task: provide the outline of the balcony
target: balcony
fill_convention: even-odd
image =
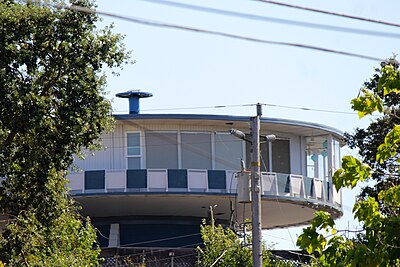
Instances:
[[[235,171],[186,169],[139,169],[137,170],[102,170],[88,171],[77,173],[70,173],[67,178],[71,181],[68,185],[71,195],[116,194],[120,193],[125,194],[143,194],[150,193],[177,194],[181,193],[190,194],[208,194],[237,195],[237,177]],[[262,172],[261,177],[262,198],[269,198],[273,197],[303,200],[324,203],[335,206],[341,206],[341,192],[336,192],[329,183],[317,178],[311,178],[300,175],[266,172]]]

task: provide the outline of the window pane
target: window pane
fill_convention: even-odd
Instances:
[[[146,132],[145,138],[146,140],[146,154],[147,168],[161,168],[165,169],[172,168],[178,168],[178,156],[177,137],[177,133],[164,133],[150,132]]]
[[[140,169],[141,167],[140,161],[140,157],[128,157],[128,169]]]
[[[272,143],[272,170],[273,172],[290,174],[290,149],[289,140],[277,140],[273,142]]]
[[[140,147],[128,147],[128,155],[140,155]]]
[[[140,149],[140,133],[127,133],[127,154],[130,155],[139,155],[141,154]]]
[[[211,153],[211,134],[207,133],[181,133],[182,153],[182,169],[211,169],[211,164],[212,160]]]
[[[215,134],[215,169],[226,170],[240,170],[241,166],[241,159],[243,159],[243,141],[238,139],[238,138],[231,135],[225,134]]]

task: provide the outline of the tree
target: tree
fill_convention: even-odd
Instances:
[[[6,178],[2,185],[0,196],[0,213],[6,215],[10,221],[2,228],[0,239],[0,260],[8,266],[92,266],[96,264],[99,251],[93,249],[95,238],[95,232],[89,220],[81,218],[74,202],[68,195],[65,176],[72,162],[74,154],[80,154],[81,150],[93,147],[102,132],[112,126],[111,105],[104,97],[105,76],[102,72],[103,67],[120,67],[127,62],[129,56],[121,42],[122,36],[111,33],[111,26],[99,31],[96,27],[97,15],[43,5],[36,1],[0,0],[0,177]],[[71,0],[71,4],[91,8],[95,7],[92,0]]]
[[[354,217],[362,223],[363,228],[355,238],[349,239],[340,235],[328,213],[318,212],[312,222],[311,226],[303,230],[302,235],[298,238],[297,245],[316,256],[315,260],[322,266],[400,266],[400,185],[399,180],[400,146],[400,127],[399,106],[400,78],[399,65],[395,59],[384,61],[371,79],[365,83],[360,95],[352,101],[352,108],[358,112],[360,118],[375,112],[383,113],[383,115],[374,121],[365,129],[357,129],[353,135],[346,133],[346,140],[351,148],[358,148],[362,160],[348,156],[342,158],[342,169],[337,170],[333,177],[333,182],[337,190],[344,187],[353,188],[362,181],[369,181],[369,185],[364,186],[353,208]]]
[[[213,216],[213,211],[211,208],[211,220],[209,226],[204,222],[201,226],[201,233],[203,241],[203,246],[197,248],[199,255],[199,267],[207,266],[214,267],[231,267],[235,266],[248,267],[252,267],[252,252],[249,245],[251,242],[251,237],[248,236],[241,239],[232,229],[224,227],[220,225],[216,225]],[[263,266],[288,267],[296,266],[296,264],[291,262],[278,259],[272,260],[272,254],[264,244],[263,251]]]

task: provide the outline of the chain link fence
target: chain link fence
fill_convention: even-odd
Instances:
[[[102,261],[100,267],[197,267],[198,254],[195,249],[151,249],[147,248],[143,249],[135,248],[124,249],[118,248],[120,249],[113,249],[106,251],[108,253],[103,253]],[[310,257],[299,251],[270,251],[273,253],[270,256],[272,265],[280,265],[284,263],[292,267],[298,267],[307,266]]]

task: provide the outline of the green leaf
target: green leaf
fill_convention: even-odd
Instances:
[[[388,95],[392,93],[398,94],[400,90],[400,75],[399,70],[392,65],[388,64],[388,65],[384,66],[381,71],[382,75],[379,80],[378,83],[378,90],[383,90],[383,92],[384,96]]]
[[[366,89],[364,87],[362,90],[362,94],[358,97],[351,100],[352,108],[353,110],[358,111],[359,118],[363,118],[364,116],[369,115],[376,111],[381,112],[383,112],[383,102],[381,98],[377,95],[375,95]]]
[[[332,178],[333,183],[338,191],[341,187],[347,187],[354,188],[358,182],[366,180],[371,177],[371,173],[372,171],[371,167],[363,163],[358,159],[354,157],[350,156],[344,156],[342,159],[342,168],[337,170],[334,174]]]
[[[391,131],[387,134],[384,140],[384,143],[379,146],[377,152],[376,156],[377,160],[381,163],[386,160],[397,155],[400,142],[400,125],[395,125]]]

